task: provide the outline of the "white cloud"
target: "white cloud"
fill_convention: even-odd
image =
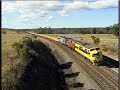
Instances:
[[[52,12],[58,11],[61,16],[68,16],[68,13],[71,11],[76,11],[80,12],[85,11],[96,9],[113,8],[119,7],[118,6],[118,0],[97,0],[93,2],[90,2],[82,0],[74,0],[70,2],[69,1],[65,2],[57,1],[22,1],[10,2],[6,2],[8,1],[4,2],[2,0],[2,15],[12,13],[12,14],[18,12],[19,12],[20,16],[18,17],[18,21],[22,22],[32,20],[39,19],[41,17],[47,17],[47,18],[48,22],[50,19],[53,19],[53,15],[52,18],[50,14]],[[48,17],[46,16],[50,16]]]
[[[7,24],[7,20],[4,16],[2,19],[2,25],[3,25]]]
[[[2,25],[4,25],[8,22],[6,21],[4,21],[3,20]]]
[[[46,20],[47,22],[52,20],[53,18],[53,16],[48,16]]]
[[[79,11],[93,9],[108,8],[118,7],[118,0],[98,0],[94,2],[87,2],[83,0],[81,0],[77,1],[79,0],[75,1],[77,0],[70,2],[63,2],[65,3],[58,1],[48,1],[50,2],[46,1],[17,1],[13,3],[11,2],[2,2],[2,9],[3,13],[4,11],[13,13],[16,12],[20,12],[21,14],[30,13],[34,13],[39,15],[43,15],[47,13],[49,11],[63,11],[64,9],[67,10],[77,10]]]
[[[90,7],[93,9],[99,9],[110,8],[114,8],[118,7],[118,0],[98,0],[98,1],[91,3],[90,2]]]
[[[12,13],[16,13],[14,12],[18,10],[17,9],[15,3],[7,2],[3,2],[2,0],[2,10],[3,12]]]
[[[68,16],[67,11],[63,10],[59,12],[61,16]]]
[[[66,9],[71,10],[78,10],[79,11],[86,10],[90,9],[89,4],[88,2],[79,1],[75,1],[72,3],[68,3],[68,6],[67,4]]]

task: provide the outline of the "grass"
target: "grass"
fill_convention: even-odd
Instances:
[[[102,52],[106,52],[109,54],[107,55],[112,54],[114,54],[117,58],[118,54],[118,38],[112,34],[83,34],[85,35],[81,34],[50,34],[48,35],[58,36],[56,37],[63,36],[64,36],[72,38],[76,40],[81,40],[82,38],[83,42],[91,43],[89,44],[94,44],[94,42],[91,38],[91,36],[94,36],[100,39],[99,47],[104,51]],[[106,48],[109,47],[111,48]],[[108,47],[105,47],[106,46]]]
[[[118,46],[118,38],[115,36],[111,34],[83,34],[85,35],[81,34],[50,34],[48,35],[59,36],[57,37],[62,36],[71,37],[76,40],[80,40],[82,37],[83,41],[93,44],[94,43],[92,39],[91,40],[91,36],[94,36],[100,39],[100,45],[108,45],[112,47],[113,46],[119,47]]]
[[[18,34],[16,32],[10,31],[6,31],[7,33],[6,34],[2,34],[2,74],[3,76],[5,72],[6,74],[6,71],[10,69],[10,60],[9,57],[10,59],[9,55],[10,57],[14,52],[14,51],[11,46],[13,43],[18,41],[24,36],[26,35],[24,33]],[[19,60],[17,60],[16,59],[15,64],[18,64],[19,62]]]

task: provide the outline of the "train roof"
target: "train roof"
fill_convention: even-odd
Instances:
[[[59,36],[65,38],[74,42],[81,45],[86,48],[91,49],[89,48],[94,48],[96,47],[88,43],[84,43],[83,41],[74,40],[74,39],[62,36]]]
[[[76,41],[76,43],[81,45],[85,47],[86,48],[91,49],[89,48],[94,48],[96,46],[90,45],[92,44],[82,42],[80,41]]]
[[[94,47],[94,46],[90,44],[86,44],[83,46],[89,49]]]

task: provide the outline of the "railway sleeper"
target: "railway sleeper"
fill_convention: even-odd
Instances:
[[[98,62],[93,62],[94,67],[95,66],[98,66],[102,64],[102,61],[96,61]]]

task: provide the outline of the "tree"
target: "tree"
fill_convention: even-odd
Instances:
[[[109,27],[110,28],[109,32],[118,37],[119,35],[119,31],[118,24],[115,24]]]
[[[113,34],[118,37],[119,35],[119,29],[117,24],[114,24],[112,28],[113,30]]]
[[[110,33],[110,27],[106,27],[105,30],[106,28],[107,33]]]
[[[98,45],[100,43],[100,39],[99,38],[95,38],[94,40],[94,44]]]
[[[96,28],[95,27],[92,31],[92,34],[96,34]]]

